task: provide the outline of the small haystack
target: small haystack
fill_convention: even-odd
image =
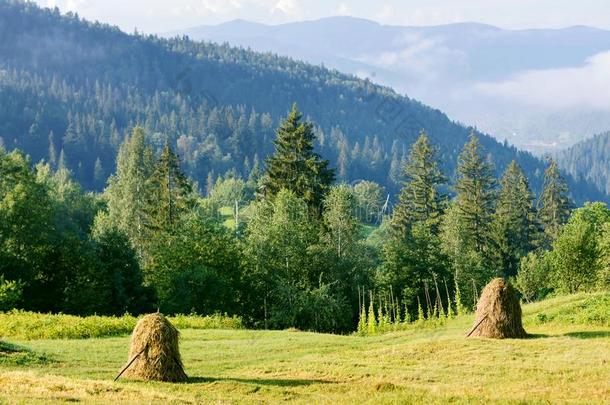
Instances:
[[[130,351],[127,365],[123,370],[123,375],[128,378],[143,380],[150,380],[170,382],[180,382],[188,380],[184,371],[179,352],[179,332],[161,313],[153,313],[145,316],[138,321],[132,334]]]
[[[502,278],[496,278],[486,285],[482,292],[477,305],[476,318],[473,329],[468,336],[475,336],[493,338],[525,338],[527,335],[522,325],[522,313],[518,297],[512,286]]]

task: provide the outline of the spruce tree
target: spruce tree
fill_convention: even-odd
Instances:
[[[418,222],[428,224],[433,234],[437,233],[446,197],[439,189],[446,181],[445,176],[441,173],[436,155],[436,149],[430,145],[427,134],[424,131],[413,145],[403,169],[404,182],[392,220],[393,228],[405,235],[412,223]]]
[[[155,165],[153,172],[148,180],[146,184],[147,190],[147,200],[144,208],[145,216],[145,224],[149,231],[155,232],[172,230],[184,213],[187,213],[194,205],[192,186],[190,182],[181,169],[179,159],[168,144],[166,144]]]
[[[145,131],[140,127],[134,127],[131,136],[126,138],[119,150],[117,158],[117,167],[116,172],[108,181],[108,185],[104,194],[108,205],[108,214],[111,224],[128,235],[129,239],[141,256],[142,248],[144,240],[144,207],[147,200],[146,193],[146,183],[152,172],[154,162],[152,149],[146,143]]]
[[[334,171],[328,168],[328,161],[321,158],[314,150],[313,144],[315,139],[312,123],[301,122],[302,116],[295,103],[290,112],[277,131],[277,136],[274,142],[276,152],[267,161],[267,169],[264,187],[264,196],[272,199],[283,189],[290,190],[303,199],[312,210],[319,214],[322,201],[325,195],[334,179]]]
[[[491,222],[496,199],[494,172],[492,164],[483,157],[483,152],[477,137],[473,134],[460,155],[458,162],[458,179],[456,187],[457,194],[456,203],[460,225],[464,232],[466,245],[470,247],[476,252],[486,257],[491,254]]]
[[[539,219],[544,229],[545,237],[545,245],[548,247],[557,237],[561,228],[567,221],[569,217],[572,204],[568,195],[569,191],[567,183],[561,175],[556,162],[551,158],[549,166],[545,172],[543,189],[538,202]]]
[[[414,306],[414,298],[422,292],[422,288],[426,282],[431,282],[436,277],[447,277],[447,257],[441,250],[439,234],[439,226],[445,203],[445,197],[440,190],[445,178],[440,171],[434,148],[430,144],[426,134],[422,133],[411,149],[403,170],[404,184],[391,221],[390,237],[382,252],[383,264],[381,273],[393,289],[402,292],[406,300]]]
[[[529,187],[529,183],[523,172],[516,162],[512,161],[506,170],[501,180],[501,185],[496,212],[494,216],[494,237],[497,248],[497,264],[503,271],[505,276],[515,276],[519,266],[519,260],[533,249],[538,237],[538,229],[535,210],[533,206],[534,196]]]

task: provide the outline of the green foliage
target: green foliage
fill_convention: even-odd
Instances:
[[[144,267],[145,282],[155,290],[158,308],[164,313],[194,313],[206,315],[221,311],[235,314],[238,310],[240,283],[240,254],[232,236],[227,229],[203,211],[194,211],[188,215],[182,217],[171,232],[158,233],[153,240],[149,242],[150,253]]]
[[[484,157],[482,148],[477,137],[473,134],[460,155],[458,170],[459,175],[456,186],[457,197],[447,210],[441,228],[441,243],[440,248],[448,257],[451,264],[456,285],[461,294],[460,299],[465,307],[474,307],[478,296],[478,291],[492,278],[501,271],[494,266],[494,260],[497,250],[493,237],[493,221],[497,195],[495,189],[496,182],[493,176],[493,168],[491,163]],[[473,305],[469,305],[471,296]]]
[[[301,122],[302,116],[295,103],[290,112],[277,131],[277,137],[274,143],[276,152],[266,162],[267,170],[264,185],[264,192],[265,196],[272,199],[283,189],[289,190],[300,196],[315,213],[319,212],[322,201],[334,178],[334,172],[328,168],[328,161],[322,159],[318,154],[314,153],[314,143],[315,137],[312,124],[308,122]]]
[[[19,281],[9,281],[5,279],[3,275],[0,275],[0,311],[5,311],[13,308],[17,306],[22,298],[23,288],[23,283]]]
[[[538,252],[531,252],[526,256],[522,257],[520,261],[518,274],[515,280],[515,284],[525,301],[530,302],[544,298],[551,289],[551,285],[552,267],[547,253],[540,251]]]
[[[458,180],[455,187],[457,192],[456,201],[456,213],[459,225],[463,231],[464,244],[467,249],[483,255],[483,259],[487,260],[492,255],[493,245],[491,239],[491,231],[492,217],[496,203],[495,181],[492,164],[484,157],[482,148],[477,137],[472,135],[459,157]]]
[[[254,190],[251,189],[249,184],[239,178],[231,177],[223,179],[219,178],[216,182],[210,193],[210,199],[216,204],[220,206],[234,206],[236,201],[241,205],[247,205],[253,198]]]
[[[557,291],[571,293],[592,290],[597,286],[606,284],[603,280],[604,276],[604,231],[606,224],[610,222],[610,210],[602,203],[592,203],[576,210],[553,244],[550,258],[553,268],[553,284]]]
[[[601,267],[598,276],[598,288],[604,290],[610,290],[610,223],[605,223],[600,238]]]
[[[114,316],[94,316],[82,317],[60,314],[45,314],[13,310],[5,313],[0,313],[0,336],[23,340],[44,339],[78,339],[95,338],[111,336],[127,335],[131,333],[138,319],[132,315]],[[242,320],[237,317],[214,314],[209,316],[181,315],[167,317],[178,329],[239,329],[243,328]]]
[[[441,240],[439,236],[439,224],[445,208],[445,198],[439,190],[446,180],[440,171],[435,148],[430,145],[426,134],[422,134],[411,150],[403,171],[405,180],[398,204],[395,209],[391,221],[391,230],[387,243],[383,246],[382,255],[383,262],[378,273],[378,279],[381,284],[401,292],[409,307],[414,310],[415,297],[421,295],[425,284],[433,282],[437,277],[444,278],[449,276],[447,258],[441,248]],[[426,308],[430,313],[433,308]]]
[[[192,185],[180,168],[180,161],[171,148],[166,144],[157,160],[150,176],[146,180],[144,215],[144,225],[147,230],[146,234],[148,239],[157,233],[162,232],[172,231],[174,226],[179,222],[181,217],[190,211],[195,206],[195,199],[192,193]]]
[[[108,186],[103,196],[107,201],[108,219],[113,226],[127,234],[140,255],[142,254],[142,247],[145,241],[145,205],[148,198],[146,184],[153,170],[154,156],[152,149],[147,144],[144,129],[136,127],[128,138],[122,143],[117,156],[116,173],[108,179]]]
[[[353,189],[357,202],[357,210],[359,220],[364,223],[374,223],[379,221],[381,212],[385,201],[385,191],[383,186],[375,182],[363,180],[354,185]]]
[[[543,324],[549,323],[554,324],[567,324],[593,326],[610,326],[610,294],[605,293],[594,295],[582,295],[584,296],[575,295],[570,297],[582,299],[574,300],[567,304],[548,309],[544,309],[539,312],[533,317],[526,317],[526,323]]]
[[[425,223],[433,233],[437,233],[446,198],[440,191],[440,187],[446,182],[445,176],[441,173],[437,156],[437,150],[430,145],[427,134],[422,133],[416,142],[412,146],[406,163],[403,169],[404,184],[399,197],[399,202],[396,207],[392,219],[393,227],[403,235],[407,234],[412,223]]]
[[[494,216],[494,236],[496,248],[496,265],[502,270],[505,277],[516,276],[519,266],[519,260],[534,248],[539,236],[536,214],[533,205],[534,196],[530,189],[527,179],[518,165],[514,160],[508,167],[501,180],[501,187],[496,210]]]
[[[558,236],[562,227],[567,221],[569,217],[572,204],[568,194],[568,186],[565,180],[560,174],[559,169],[555,160],[551,159],[549,165],[545,171],[543,189],[538,202],[538,209],[540,221],[544,229],[545,235],[545,245],[548,247]]]

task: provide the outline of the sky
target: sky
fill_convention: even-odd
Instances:
[[[72,11],[87,19],[118,25],[123,31],[132,32],[137,28],[142,33],[160,33],[202,25],[213,25],[239,18],[269,24],[277,24],[294,21],[317,19],[330,16],[345,15],[369,19],[385,24],[414,26],[435,25],[467,21],[485,23],[509,29],[540,28],[558,28],[577,25],[586,25],[610,30],[610,0],[604,0],[380,0],[212,0],[34,0],[38,4],[48,7],[57,7],[63,12]]]

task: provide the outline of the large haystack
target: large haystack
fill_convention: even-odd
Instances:
[[[123,375],[128,378],[143,380],[151,380],[171,382],[180,382],[188,380],[184,371],[179,352],[179,332],[161,313],[155,313],[144,316],[136,325],[132,334],[130,351],[128,361],[133,361],[127,368]]]
[[[525,338],[527,335],[522,325],[522,313],[518,297],[512,286],[502,278],[496,278],[486,285],[482,292],[477,305],[476,317],[474,325],[474,329],[469,336],[475,336],[493,338]]]

